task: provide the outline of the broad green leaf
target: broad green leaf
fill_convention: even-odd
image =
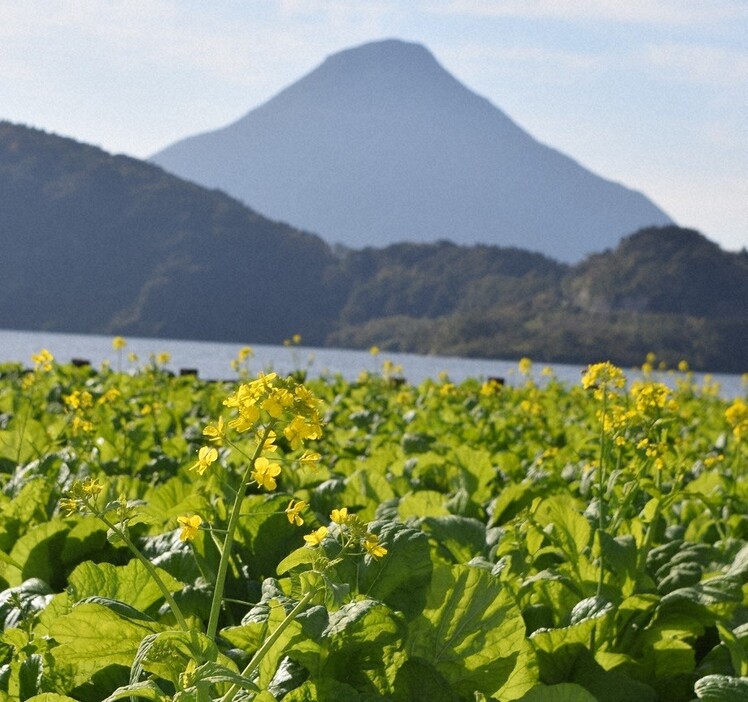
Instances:
[[[260,662],[258,683],[261,690],[267,688],[274,676],[280,662],[284,656],[291,655],[311,657],[316,660],[319,649],[318,638],[305,635],[303,623],[296,618],[290,622],[273,644],[267,651]],[[263,642],[277,631],[286,618],[286,612],[278,602],[272,601],[266,631],[263,637]],[[290,649],[294,649],[293,653]]]
[[[449,683],[432,664],[420,659],[410,659],[398,668],[394,681],[392,695],[395,702],[459,702],[460,698],[453,692]]]
[[[398,514],[401,520],[405,521],[412,517],[419,518],[428,517],[449,516],[449,511],[446,505],[447,496],[440,492],[429,490],[423,490],[408,493],[401,498],[398,505]]]
[[[347,604],[329,615],[329,623],[322,636],[327,654],[327,658],[323,668],[323,675],[345,681],[362,690],[373,685],[379,692],[385,692],[389,686],[383,652],[388,645],[400,647],[405,635],[404,620],[383,604],[369,599]]]
[[[409,656],[427,661],[447,680],[458,695],[469,695],[476,691],[510,700],[519,699],[537,680],[536,665],[534,656],[525,638],[524,622],[510,595],[497,579],[485,571],[465,566],[436,566],[423,612],[410,623],[406,648]]]
[[[172,698],[161,690],[153,680],[148,680],[121,687],[116,690],[102,702],[114,702],[117,700],[134,698],[151,700],[154,702],[169,702]]]
[[[278,575],[282,575],[296,567],[301,566],[307,566],[312,564],[315,559],[315,555],[312,549],[305,547],[301,547],[291,553],[279,563],[276,569]]]
[[[748,650],[745,642],[730,629],[720,622],[717,622],[716,626],[722,643],[728,649],[733,670],[737,675],[744,676],[748,676]]]
[[[51,692],[46,692],[34,696],[27,699],[26,702],[77,702],[74,698],[64,695]]]
[[[39,578],[54,587],[64,584],[64,571],[61,555],[65,539],[71,527],[68,522],[58,519],[54,519],[34,527],[18,540],[12,549],[9,555],[21,568],[6,564],[3,575],[11,586],[16,586],[31,578]]]
[[[599,702],[597,697],[594,696],[583,687],[574,683],[561,683],[554,685],[541,685],[534,687],[519,700],[519,702]]]
[[[351,685],[329,678],[324,678],[316,680],[309,680],[283,697],[283,702],[363,702],[360,694]]]
[[[308,532],[289,523],[284,511],[290,501],[287,495],[252,495],[243,500],[241,510],[242,516],[240,520],[236,535],[239,551],[253,578],[259,580],[276,575],[277,566],[285,556],[303,544],[303,534]]]
[[[407,618],[415,616],[422,610],[426,597],[426,589],[431,578],[432,566],[428,537],[420,530],[395,522],[378,522],[371,524],[372,531],[377,534],[381,543],[388,549],[388,553],[381,559],[366,559],[360,568],[359,575],[359,592],[368,597],[382,601],[393,609],[403,612]]]
[[[74,677],[77,684],[84,682],[95,672],[112,665],[130,666],[143,638],[160,630],[157,623],[135,622],[122,618],[106,607],[96,604],[80,604],[69,613],[56,619],[50,626],[50,635],[60,644],[51,651],[57,665],[70,666],[74,671]]]
[[[535,512],[535,517],[539,524],[550,529],[552,534],[563,549],[568,558],[575,561],[580,559],[582,551],[589,545],[592,532],[591,526],[587,520],[578,510],[575,501],[567,496],[558,495],[544,500],[539,504]]]
[[[461,484],[478,504],[485,502],[491,495],[490,483],[495,478],[496,468],[488,450],[484,448],[477,448],[466,445],[461,445],[453,449],[452,455],[455,462],[461,469]]]
[[[175,477],[162,484],[152,488],[144,495],[145,506],[141,507],[142,514],[150,521],[158,525],[163,525],[170,521],[175,521],[178,516],[186,514],[204,513],[208,506],[204,497],[195,491],[194,483],[183,478]]]
[[[394,491],[383,474],[363,468],[356,471],[345,480],[345,489],[339,497],[340,505],[360,506],[362,508],[357,510],[357,514],[363,521],[369,521],[373,519],[377,505],[395,497]]]
[[[108,563],[96,564],[88,560],[76,567],[69,577],[69,592],[73,602],[92,597],[102,597],[118,601],[144,612],[163,599],[163,594],[142,563],[138,559],[133,559],[123,566],[115,566]],[[156,570],[169,591],[173,593],[181,589],[183,585],[161,569]]]
[[[484,524],[475,519],[451,515],[440,517],[428,517],[422,520],[421,528],[432,537],[438,551],[449,563],[466,564],[477,556],[486,555],[486,530]]]
[[[745,702],[748,698],[748,677],[733,677],[722,675],[709,675],[698,680],[695,684],[694,688],[698,698],[706,702]]]
[[[80,519],[72,528],[68,534],[63,547],[61,555],[61,561],[67,565],[81,562],[86,558],[92,558],[103,549],[106,541],[107,528],[100,520],[92,516],[88,516]]]

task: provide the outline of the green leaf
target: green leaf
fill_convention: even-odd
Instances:
[[[329,623],[323,634],[324,646],[328,654],[322,672],[325,676],[343,680],[360,690],[372,687],[383,693],[389,686],[389,682],[383,652],[388,645],[400,647],[405,635],[404,620],[382,603],[371,600],[364,600],[347,604],[329,615]]]
[[[574,683],[562,683],[554,685],[539,685],[534,687],[519,700],[519,702],[598,702],[598,698],[594,696],[583,687]]]
[[[288,496],[280,495],[252,495],[243,500],[241,509],[242,517],[239,522],[236,538],[244,561],[247,565],[252,577],[258,580],[275,575],[278,564],[291,552],[303,544],[303,531],[290,524],[284,512],[289,500]]]
[[[103,702],[114,702],[121,699],[128,699],[131,697],[150,700],[154,702],[168,702],[172,697],[163,692],[153,680],[148,680],[120,687],[107,697]]]
[[[485,555],[486,547],[486,532],[485,525],[478,520],[454,515],[449,515],[442,517],[427,517],[421,521],[421,527],[426,533],[430,534],[440,553],[444,554],[451,563],[466,564],[476,556]]]
[[[80,564],[69,576],[69,593],[73,601],[79,601],[91,597],[101,597],[121,602],[143,612],[163,600],[163,594],[142,563],[138,559],[133,559],[123,566],[115,566],[108,563],[97,564],[89,561]],[[173,593],[181,589],[183,585],[163,570],[157,569],[158,573],[168,590]]]
[[[526,639],[524,622],[510,595],[497,579],[484,570],[463,566],[437,566],[434,571],[423,612],[410,623],[406,648],[410,657],[426,660],[447,680],[458,695],[472,695],[475,690],[509,700],[518,698],[537,682],[536,663]]]
[[[426,661],[418,659],[405,660],[403,665],[399,667],[395,676],[392,696],[395,702],[459,702],[460,698],[453,692],[449,683],[439,672],[435,667]]]
[[[316,680],[309,680],[283,697],[283,702],[363,702],[360,694],[350,685],[328,678],[324,678]]]
[[[359,591],[368,597],[382,601],[393,609],[403,612],[407,618],[415,616],[422,611],[426,596],[426,589],[431,578],[432,566],[428,537],[420,530],[395,522],[378,521],[370,525],[371,530],[378,535],[380,542],[388,549],[388,553],[382,559],[366,559],[360,568],[359,577]]]
[[[74,698],[64,695],[51,692],[46,692],[34,696],[27,699],[26,702],[77,702]]]
[[[445,494],[431,490],[423,490],[415,492],[409,492],[400,499],[398,506],[398,514],[400,519],[404,521],[411,517],[419,518],[430,516],[434,517],[443,516],[449,516],[449,511],[445,505],[447,497]]]
[[[296,567],[303,565],[311,565],[315,559],[315,554],[313,550],[307,547],[301,547],[291,553],[279,563],[276,569],[278,575],[282,575]]]
[[[21,699],[26,699],[32,696],[38,692],[43,677],[44,665],[42,656],[37,653],[33,653],[21,662],[18,671],[18,679],[19,691]]]
[[[65,571],[61,558],[64,541],[70,529],[69,523],[59,519],[52,520],[35,526],[19,539],[13,547],[10,553],[10,558],[18,564],[20,568],[9,565],[5,566],[4,575],[10,586],[19,586],[23,581],[33,578],[40,578],[54,587],[58,584],[64,586],[63,576]]]
[[[57,666],[69,666],[73,669],[76,685],[87,681],[93,673],[111,665],[121,665],[129,668],[144,636],[157,632],[160,628],[157,623],[135,622],[122,618],[108,608],[98,604],[80,604],[69,613],[54,620],[50,626],[50,635],[60,644],[51,651]]]
[[[80,519],[72,528],[68,534],[60,555],[62,562],[68,565],[81,562],[86,558],[93,558],[103,548],[106,541],[107,528],[102,522],[93,516],[89,516]]]
[[[698,698],[707,702],[745,702],[748,698],[748,677],[734,677],[722,675],[709,675],[698,680],[695,684],[694,688]]]

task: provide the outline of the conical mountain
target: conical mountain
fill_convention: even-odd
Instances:
[[[225,190],[265,215],[317,233],[329,241],[357,247],[403,241],[422,242],[446,239],[462,244],[477,243],[524,247],[566,261],[577,261],[587,254],[615,246],[621,237],[645,226],[669,224],[671,219],[643,195],[595,175],[565,155],[536,141],[491,103],[469,90],[446,71],[424,46],[397,40],[385,40],[342,51],[259,107],[226,128],[184,139],[154,155],[151,160],[172,172],[200,184]]]

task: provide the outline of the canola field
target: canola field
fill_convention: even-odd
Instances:
[[[236,382],[210,382],[166,372],[161,357],[122,368],[123,339],[116,338],[117,362],[99,369],[58,364],[46,349],[33,357],[33,370],[14,364],[0,365],[0,701],[89,702],[141,699],[163,702],[462,701],[585,702],[748,701],[748,407],[744,398],[724,400],[712,384],[696,386],[684,365],[670,388],[650,376],[628,383],[624,371],[607,363],[593,364],[573,387],[522,359],[516,387],[473,379],[455,385],[445,376],[412,387],[386,361],[379,373],[364,372],[357,381],[251,372],[248,348],[234,362]]]

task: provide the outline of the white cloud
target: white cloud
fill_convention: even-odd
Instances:
[[[640,24],[694,25],[740,19],[748,19],[748,5],[740,0],[693,0],[687,4],[679,0],[434,0],[425,4],[432,13],[486,17],[508,17],[557,19],[576,21],[604,21]]]
[[[648,45],[639,52],[638,58],[646,66],[654,70],[658,76],[681,81],[721,85],[748,84],[748,53],[728,50],[720,47],[677,43],[666,43],[655,45]]]

